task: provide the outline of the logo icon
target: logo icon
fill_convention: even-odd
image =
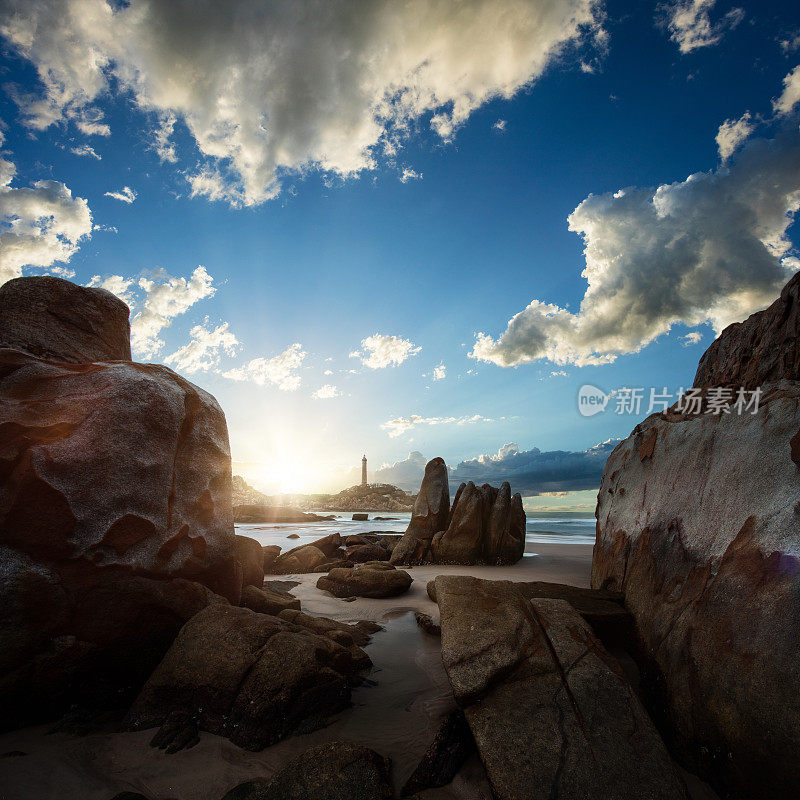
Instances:
[[[586,384],[580,387],[578,394],[578,410],[581,415],[585,417],[590,417],[605,411],[607,405],[611,395],[592,385]]]

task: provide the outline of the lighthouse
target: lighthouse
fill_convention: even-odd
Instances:
[[[366,455],[363,455],[362,460],[361,486],[367,486],[367,460]]]

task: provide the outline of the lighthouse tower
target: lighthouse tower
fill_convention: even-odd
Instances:
[[[361,485],[363,486],[367,485],[367,459],[365,454],[362,458],[362,470]]]

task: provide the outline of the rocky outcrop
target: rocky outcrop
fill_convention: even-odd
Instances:
[[[330,636],[316,634],[305,628],[278,618],[227,605],[216,605],[207,608],[194,616],[182,629],[162,661],[148,680],[126,718],[126,728],[137,730],[159,726],[171,728],[174,717],[193,720],[200,729],[228,737],[237,745],[249,750],[259,750],[288,736],[300,726],[309,730],[322,724],[326,718],[349,705],[351,684],[358,681],[358,671],[370,665],[368,657],[354,645],[342,646]]]
[[[234,505],[234,522],[241,524],[264,524],[287,523],[308,523],[330,521],[335,518],[330,515],[319,515],[302,511],[293,507],[255,504]]]
[[[499,489],[486,484],[478,488],[471,482],[460,485],[450,509],[447,468],[443,460],[438,458],[429,462],[411,521],[405,534],[392,553],[391,563],[410,566],[422,564],[513,564],[523,556],[525,544],[525,517],[520,494],[511,495],[510,485],[505,481]]]
[[[215,399],[165,367],[130,363],[127,307],[105,291],[81,288],[55,278],[22,278],[0,286],[0,526],[0,591],[7,600],[0,608],[0,627],[18,631],[5,649],[0,685],[0,706],[17,709],[16,722],[58,713],[65,703],[122,697],[138,690],[183,623],[220,594],[238,602],[242,576],[235,554],[230,498],[230,459],[225,418]],[[41,597],[33,599],[33,587],[40,588]]]
[[[577,612],[565,600],[526,599],[511,582],[482,580],[460,576],[438,576],[434,584],[441,615],[443,661],[456,699],[463,708],[497,800],[548,800],[557,796],[561,800],[684,800],[684,787],[655,728],[619,667]]]
[[[45,276],[12,279],[0,286],[0,348],[13,350],[56,362],[85,363],[105,361],[131,361],[129,314],[128,306],[112,294],[102,289],[83,287],[57,277]]]
[[[291,761],[270,780],[253,780],[235,787],[221,800],[390,800],[393,796],[389,776],[391,762],[371,749],[347,742],[335,741],[315,746]]]
[[[390,484],[369,484],[352,486],[334,495],[314,497],[311,507],[334,511],[352,512],[385,511],[410,511],[414,508],[415,498],[397,487]]]
[[[798,275],[793,278],[773,305],[740,324],[728,327],[701,359],[696,386],[762,387],[758,413],[684,414],[675,408],[646,418],[614,451],[607,462],[598,496],[597,529],[591,584],[621,592],[633,617],[647,666],[645,688],[689,764],[706,775],[724,795],[745,798],[787,798],[800,796],[800,765],[793,755],[800,737],[800,705],[796,699],[800,678],[800,618],[797,613],[800,578],[800,475],[794,453],[800,422]]]
[[[256,539],[236,534],[235,543],[237,560],[241,567],[243,587],[250,586],[261,587],[264,580],[264,555],[262,546]]]
[[[265,614],[276,615],[287,609],[301,609],[300,600],[287,592],[277,591],[270,588],[260,588],[253,586],[243,586],[240,605],[256,612]]]
[[[317,587],[338,597],[359,597],[380,598],[393,597],[405,593],[410,587],[413,580],[407,571],[399,570],[384,562],[369,562],[350,568],[335,568],[318,580]]]

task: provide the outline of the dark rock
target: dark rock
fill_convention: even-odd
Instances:
[[[242,566],[243,572],[243,586],[250,586],[259,587],[263,584],[264,576],[263,564],[264,560],[263,548],[257,540],[236,534],[235,538],[237,559]]]
[[[375,521],[395,521],[399,518],[390,517],[376,516],[372,519]]]
[[[286,524],[319,522],[334,520],[333,516],[322,516],[302,511],[296,508],[258,504],[245,504],[235,505],[233,509],[234,521],[241,524],[269,524],[282,523]]]
[[[289,539],[298,539],[300,538],[298,534],[294,533],[287,535],[288,540]]]
[[[143,795],[134,792],[124,791],[114,796],[111,800],[148,800],[148,798]]]
[[[406,592],[414,581],[407,571],[397,569],[384,562],[368,562],[350,569],[342,568],[332,570],[317,581],[317,587],[334,595],[342,598],[355,596],[360,597],[381,598],[397,596]]]
[[[281,552],[281,547],[277,545],[267,545],[262,547],[263,556],[262,567],[264,574],[271,574],[274,566],[274,564]]]
[[[437,602],[436,595],[435,583],[435,579],[434,579],[427,582],[426,587],[426,592],[431,600],[435,603]]]
[[[435,581],[442,626],[442,658],[457,702],[462,705],[497,800],[520,799],[600,800],[685,799],[684,786],[661,740],[619,666],[566,600],[526,599],[511,581],[485,581],[463,576],[438,576]]]
[[[184,626],[159,666],[153,673],[129,712],[125,724],[131,730],[168,725],[173,714],[185,715],[194,720],[201,729],[230,738],[237,745],[249,750],[259,750],[284,738],[300,728],[309,730],[322,724],[327,717],[349,705],[351,683],[358,680],[357,672],[369,661],[365,654],[354,660],[355,644],[345,648],[328,636],[322,636],[278,618],[227,605],[217,605],[200,612]]]
[[[369,543],[346,548],[346,558],[354,563],[363,563],[371,561],[388,561],[390,557],[390,551],[382,545],[377,543]]]
[[[717,387],[745,388],[751,391],[759,386],[784,379],[796,382],[800,379],[800,273],[796,273],[784,287],[779,298],[766,310],[752,314],[745,322],[729,325],[701,357],[693,385],[700,388]]]
[[[391,559],[393,564],[408,565],[422,563],[426,556],[434,535],[447,527],[450,506],[448,472],[444,459],[435,458],[426,465],[425,472],[420,491],[416,499],[410,522],[405,534],[393,551]]]
[[[48,360],[63,362],[82,363],[131,360],[129,314],[128,306],[112,294],[102,289],[83,287],[57,277],[45,276],[34,276],[13,279],[0,286],[0,348],[9,348]]]
[[[150,746],[164,750],[166,754],[173,754],[185,749],[190,749],[199,743],[199,726],[197,717],[182,709],[170,711],[159,730],[150,742]]]
[[[448,715],[443,721],[433,741],[415,770],[401,790],[401,797],[407,797],[430,788],[443,787],[451,782],[467,758],[475,749],[474,739],[462,711],[458,710]]]
[[[273,565],[273,574],[300,574],[312,572],[318,567],[330,559],[326,554],[313,545],[305,545],[281,554],[275,561]]]
[[[368,521],[369,517],[368,513],[355,513],[351,516],[353,521]]]
[[[259,613],[275,615],[286,609],[301,609],[300,600],[288,593],[265,588],[260,588],[253,586],[245,586],[242,592],[241,605]]]
[[[242,784],[229,792],[222,800],[390,800],[393,795],[389,779],[390,761],[368,748],[346,742],[334,741],[315,746],[291,761],[270,780],[255,780]]]
[[[430,616],[421,612],[415,612],[414,614],[417,624],[424,632],[434,636],[441,637],[441,628],[439,624],[435,623]]]

